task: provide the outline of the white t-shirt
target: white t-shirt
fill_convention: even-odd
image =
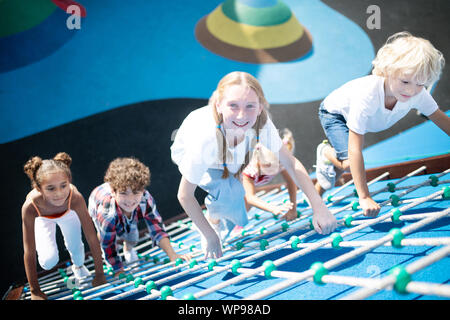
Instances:
[[[359,134],[364,134],[368,132],[377,132],[382,131],[390,127],[402,118],[414,107],[427,117],[439,109],[437,104],[425,88],[418,94],[410,99],[406,102],[397,101],[392,111],[385,108],[384,78],[374,75],[370,75],[350,81],[332,92],[326,97],[323,103],[326,110],[331,113],[335,113],[343,115],[347,122],[348,128]]]
[[[177,164],[182,175],[190,182],[197,185],[202,182],[202,178],[207,170],[211,168],[218,169],[223,169],[222,159],[218,158],[218,141],[216,135],[216,124],[213,117],[213,111],[210,106],[206,106],[193,111],[187,116],[178,130],[174,141],[171,147],[171,157],[175,164]],[[238,171],[245,160],[245,156],[250,147],[252,140],[256,135],[255,129],[250,129],[245,132],[245,139],[234,147],[227,146],[233,158],[226,163],[229,171],[234,174]],[[260,130],[259,137],[259,141],[270,150],[275,153],[279,152],[282,145],[282,141],[276,128],[271,120],[268,118],[266,123]]]

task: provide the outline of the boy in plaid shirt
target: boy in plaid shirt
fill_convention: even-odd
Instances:
[[[142,217],[145,221],[152,239],[168,256],[171,261],[181,258],[186,260],[190,257],[186,255],[178,255],[171,246],[170,241],[161,217],[158,213],[154,199],[146,189],[150,182],[150,169],[135,158],[118,158],[110,163],[104,178],[104,183],[93,190],[89,198],[89,213],[96,227],[105,260],[113,269],[116,275],[123,273],[123,264],[118,252],[116,244],[117,239],[123,239],[124,246],[123,250],[126,263],[132,263],[138,259],[137,254],[134,248],[139,238],[138,223],[138,216]]]

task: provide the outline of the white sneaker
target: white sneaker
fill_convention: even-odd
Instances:
[[[129,249],[131,250],[125,250],[123,251],[125,260],[128,263],[132,263],[138,260],[138,257],[135,249],[133,248]]]
[[[90,274],[88,270],[85,265],[83,265],[79,267],[78,266],[72,265],[72,270],[74,275],[76,279],[81,279],[90,276]]]
[[[316,176],[319,183],[322,188],[326,190],[330,189],[335,186],[335,181],[336,173],[333,164],[328,160],[324,154],[324,151],[328,148],[332,148],[326,139],[320,144],[318,145],[316,153]]]

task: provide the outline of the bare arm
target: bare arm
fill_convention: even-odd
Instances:
[[[168,237],[163,237],[159,242],[158,246],[166,253],[170,260],[170,261],[174,261],[179,258],[180,258],[187,261],[190,260],[191,256],[187,254],[188,255],[180,255],[175,252]]]
[[[371,198],[366,180],[366,175],[365,171],[364,160],[362,152],[364,141],[364,135],[358,134],[349,129],[349,155],[350,169],[354,182],[359,198],[360,205],[364,212],[364,215],[372,217],[377,216],[380,210],[380,206]]]
[[[288,212],[285,216],[284,218],[289,221],[295,219],[297,216],[297,210],[296,212],[297,204],[297,186],[294,181],[286,170],[281,170],[281,174],[286,182],[286,186],[288,190],[290,201],[293,205],[293,206]]]
[[[313,211],[313,224],[316,231],[321,234],[327,234],[333,231],[337,225],[335,217],[330,212],[324,203],[322,199],[315,189],[313,184],[306,170],[300,161],[293,156],[284,145],[281,147],[279,154],[280,161],[294,181],[297,186],[301,189],[308,198],[311,204]]]
[[[220,241],[218,236],[209,223],[206,218],[203,214],[200,206],[194,195],[195,190],[197,185],[190,183],[186,178],[182,177],[180,183],[178,192],[177,197],[182,207],[193,222],[197,226],[199,230],[207,240],[206,257],[215,258],[222,256],[222,251],[220,245]]]
[[[263,200],[257,196],[256,195],[256,189],[254,183],[254,181],[250,178],[244,175],[242,181],[245,192],[245,201],[246,199],[248,205],[253,206],[262,210],[274,213],[278,212],[277,211],[277,207]]]
[[[362,151],[362,149],[364,142],[364,136],[356,133],[349,129],[349,154],[350,168],[356,189],[360,198],[366,198],[370,197],[368,187],[366,182],[366,178],[364,162]]]
[[[443,131],[449,135],[450,135],[450,119],[444,112],[439,109],[432,114],[428,117],[428,118],[432,121]]]
[[[30,287],[31,294],[33,299],[47,299],[46,295],[41,291],[37,275],[36,254],[35,235],[34,231],[35,219],[37,216],[37,214],[32,206],[29,202],[25,202],[22,208],[22,228],[23,236],[24,258],[24,263],[26,274]]]

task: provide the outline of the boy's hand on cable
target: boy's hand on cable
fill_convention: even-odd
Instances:
[[[379,204],[369,197],[365,198],[360,198],[359,201],[360,206],[363,211],[364,216],[369,217],[376,217],[380,211],[381,208],[380,208]]]
[[[124,274],[125,272],[123,268],[122,268],[118,270],[114,273],[114,277],[115,277],[119,278],[120,274]]]
[[[335,230],[337,226],[337,221],[335,217],[328,209],[325,205],[324,205],[319,208],[315,209],[314,208],[313,218],[312,220],[315,231],[323,235],[329,234]]]
[[[185,261],[190,261],[192,258],[191,254],[184,254],[182,255],[176,254],[172,256],[170,256],[170,261],[175,261],[179,258]]]

